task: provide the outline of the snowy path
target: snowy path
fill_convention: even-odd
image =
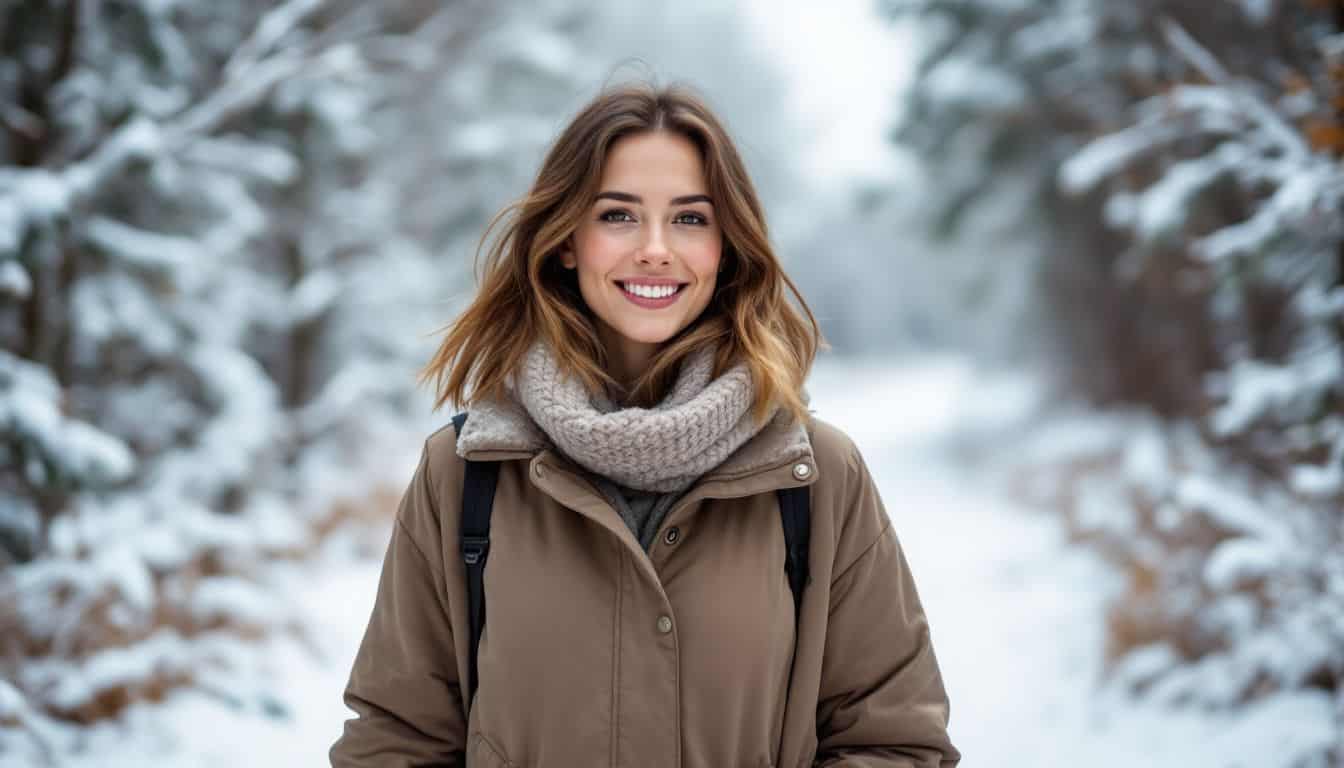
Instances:
[[[952,702],[952,733],[967,766],[1012,766],[1097,765],[1095,753],[1079,764],[1070,761],[1060,733],[1078,729],[1100,642],[1102,588],[1107,574],[1093,559],[1064,550],[1058,527],[1050,517],[1017,509],[941,458],[936,441],[957,425],[969,390],[968,372],[953,362],[922,367],[827,371],[817,379],[813,404],[819,415],[843,427],[854,438],[876,478],[885,504],[914,571]],[[846,393],[840,382],[866,381],[866,391]]]
[[[1096,690],[1102,659],[1105,599],[1120,586],[1118,577],[1090,554],[1065,544],[1062,530],[1047,512],[1024,509],[999,495],[982,479],[948,461],[944,439],[969,417],[977,421],[1010,418],[1016,402],[1031,395],[1014,384],[990,386],[957,360],[899,368],[890,365],[825,369],[813,378],[813,406],[821,416],[842,426],[856,440],[878,482],[882,497],[914,570],[952,702],[951,732],[968,768],[1143,767],[1259,768],[1283,764],[1283,744],[1318,738],[1319,699],[1287,700],[1231,717],[1139,705]]]
[[[1056,524],[1047,514],[1019,509],[944,458],[939,442],[968,412],[974,376],[956,361],[909,367],[824,367],[813,376],[812,408],[855,438],[878,480],[882,496],[915,571],[953,703],[952,735],[965,754],[963,765],[980,767],[1121,766],[1257,766],[1274,764],[1273,743],[1247,721],[1232,729],[1226,721],[1148,710],[1107,700],[1092,689],[1099,662],[1102,602],[1114,580],[1087,554],[1066,548]],[[319,662],[292,645],[277,646],[274,671],[282,677],[286,718],[260,717],[256,706],[237,711],[201,694],[178,693],[167,708],[137,708],[127,718],[130,730],[106,725],[90,735],[92,752],[76,766],[145,766],[326,765],[326,752],[348,714],[339,697],[373,597],[380,563],[350,560],[334,547],[332,557],[304,575],[303,606],[312,618],[325,659]],[[1267,713],[1278,729],[1292,719],[1283,713]]]

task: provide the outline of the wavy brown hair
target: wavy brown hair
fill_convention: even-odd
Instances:
[[[801,420],[807,415],[801,389],[819,348],[826,346],[815,317],[797,288],[783,270],[769,242],[763,209],[739,154],[724,127],[701,98],[683,84],[659,88],[639,82],[605,89],[577,113],[549,150],[527,195],[501,210],[488,224],[477,250],[477,262],[493,230],[503,227],[490,247],[477,294],[460,316],[440,331],[446,335],[418,380],[435,380],[435,410],[450,401],[460,406],[505,396],[505,380],[517,370],[529,345],[539,338],[551,345],[563,370],[579,378],[591,391],[621,392],[624,405],[651,407],[666,394],[685,356],[705,343],[719,345],[712,376],[717,377],[740,360],[746,360],[756,386],[753,415],[759,424],[775,402]],[[722,267],[712,299],[700,316],[658,349],[648,370],[626,392],[607,371],[607,357],[592,315],[581,296],[575,271],[562,268],[558,252],[595,200],[607,154],[621,137],[651,131],[669,131],[688,138],[699,150],[709,191],[723,230]],[[785,288],[798,300],[797,309],[786,300]]]

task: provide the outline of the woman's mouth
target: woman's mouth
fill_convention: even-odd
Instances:
[[[621,292],[630,302],[644,308],[653,309],[660,309],[671,305],[677,301],[686,284],[666,284],[656,285],[644,283],[618,281]]]

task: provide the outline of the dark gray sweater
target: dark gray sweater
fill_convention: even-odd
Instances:
[[[615,507],[645,551],[649,551],[656,536],[672,505],[683,494],[678,492],[659,493],[628,488],[595,473],[589,473],[590,479],[602,493]]]

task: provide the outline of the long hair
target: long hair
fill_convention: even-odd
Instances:
[[[792,280],[785,274],[769,242],[763,209],[738,152],[723,126],[700,97],[682,84],[658,88],[644,82],[606,88],[582,109],[552,144],[527,195],[495,214],[477,246],[476,265],[492,231],[501,226],[501,233],[490,246],[478,293],[460,316],[440,331],[446,335],[418,380],[436,382],[435,410],[449,402],[466,407],[482,399],[502,399],[507,378],[519,368],[526,349],[539,338],[550,344],[563,371],[580,379],[591,392],[622,388],[607,371],[607,357],[592,316],[579,291],[576,271],[562,268],[557,252],[595,200],[607,154],[619,138],[644,132],[669,131],[688,138],[699,150],[709,191],[723,230],[722,267],[712,299],[701,315],[658,349],[648,370],[630,387],[625,405],[649,407],[659,402],[675,379],[681,361],[701,344],[718,344],[713,374],[715,378],[742,359],[748,363],[756,391],[751,413],[758,423],[768,416],[772,402],[805,420],[802,386],[820,347],[826,345],[814,316]],[[798,310],[786,301],[785,287],[798,301]]]

